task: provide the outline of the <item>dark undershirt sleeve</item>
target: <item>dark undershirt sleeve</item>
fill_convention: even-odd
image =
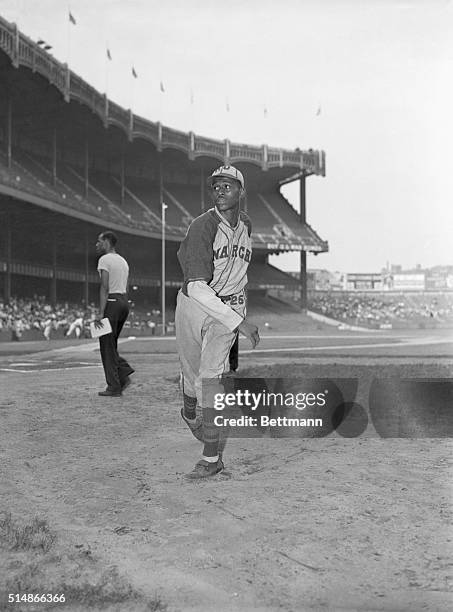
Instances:
[[[183,291],[187,296],[187,286],[188,282],[200,280],[204,281],[208,283],[212,280],[214,267],[213,258],[213,244],[217,229],[218,223],[209,216],[198,218],[192,223],[182,244],[178,252],[178,256],[184,275],[184,282]]]

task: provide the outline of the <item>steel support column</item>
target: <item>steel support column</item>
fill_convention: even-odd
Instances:
[[[300,301],[301,309],[305,311],[307,308],[307,256],[306,251],[301,251],[300,256]],[[300,178],[300,220],[301,224],[306,224],[306,177],[304,173]]]
[[[50,293],[51,305],[55,306],[57,299],[57,238],[54,234],[52,245],[52,270],[51,289]]]
[[[85,273],[84,290],[84,294],[85,306],[87,309],[89,302],[89,242],[87,233],[85,233]]]
[[[7,266],[4,281],[4,297],[6,302],[9,302],[11,298],[11,267],[12,257],[11,253],[12,241],[11,218],[10,214],[8,211],[5,216],[5,244],[6,266]]]
[[[201,202],[201,212],[202,214],[205,210],[205,185],[204,170],[202,167],[200,171],[201,173],[201,188],[200,192]]]
[[[52,182],[53,186],[55,186],[57,182],[57,129],[55,128],[53,129],[52,140]]]
[[[88,199],[89,191],[89,148],[88,141],[86,141],[85,144],[85,157],[84,178],[84,193],[85,199]]]
[[[6,131],[6,144],[7,166],[9,170],[11,168],[12,160],[12,103],[11,96],[12,95],[8,94],[7,108]]]
[[[125,158],[124,153],[123,151],[121,156],[120,177],[120,186],[121,184],[120,193],[120,199],[121,207],[124,211],[125,191]]]

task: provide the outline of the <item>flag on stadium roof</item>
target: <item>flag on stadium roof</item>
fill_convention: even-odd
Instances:
[[[265,105],[263,110],[264,118],[267,118],[268,112],[268,110],[266,106]]]
[[[164,85],[162,79],[160,82],[160,90],[163,94],[165,91]]]
[[[317,116],[321,115],[321,107],[319,104],[316,114]]]
[[[194,103],[194,96],[193,91],[194,90],[190,89],[190,104],[193,105]]]
[[[229,112],[230,112],[230,107],[228,99],[226,99],[226,111]]]
[[[74,25],[78,24],[77,23],[76,20],[72,14],[70,10],[69,12],[69,21]]]
[[[108,47],[106,50],[107,57],[111,62],[112,58],[111,53]]]
[[[132,75],[134,78],[138,78],[137,72],[136,71],[133,65],[132,67]]]

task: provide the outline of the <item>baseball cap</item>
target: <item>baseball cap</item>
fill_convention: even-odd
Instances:
[[[236,180],[240,183],[242,188],[246,187],[244,183],[244,178],[242,174],[238,169],[233,166],[226,165],[218,168],[214,170],[208,180],[208,184],[211,186],[214,178],[219,177],[226,177],[231,178]]]

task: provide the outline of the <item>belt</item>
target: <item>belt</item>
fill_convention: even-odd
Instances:
[[[240,292],[233,294],[224,296],[222,295],[218,295],[217,297],[222,300],[221,301],[225,303],[225,302],[229,301],[234,297],[243,293],[243,290],[238,291]]]
[[[122,298],[126,297],[126,294],[120,293],[109,293],[108,296],[108,298]]]
[[[221,301],[224,302],[230,301],[233,296],[237,294],[230,294],[232,295],[222,296],[218,296]]]

